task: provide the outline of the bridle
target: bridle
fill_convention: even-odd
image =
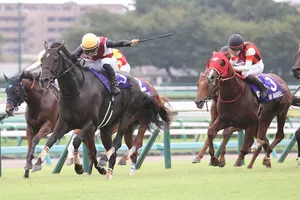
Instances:
[[[55,79],[57,79],[71,71],[80,61],[79,58],[76,63],[71,62],[68,58],[63,51],[59,51],[59,50],[53,48],[53,50],[54,50],[58,53],[59,57],[59,63],[57,67],[56,68],[57,70],[55,71],[50,67],[42,65],[42,71],[46,69],[50,71],[53,75],[50,79],[50,82],[53,83]],[[62,66],[65,62],[66,60],[68,63],[69,64],[71,64],[71,67],[67,68],[65,71],[61,72]],[[83,72],[81,68],[79,68],[82,74],[83,79],[81,83],[80,84],[80,88],[82,87],[85,80],[85,77]],[[81,90],[79,90],[79,91],[76,95],[72,96],[67,96],[69,98],[73,98],[77,96],[81,93]],[[83,58],[82,60],[85,62]],[[65,94],[63,95],[66,96]],[[67,66],[69,65],[65,65]]]
[[[26,100],[26,96],[23,82],[22,81],[19,83],[15,83],[11,85],[20,85],[20,97],[19,101],[15,100],[14,98],[8,97],[7,98],[7,102],[10,101],[14,102],[13,103],[13,107],[15,111],[18,111],[19,109],[18,107]]]
[[[245,86],[246,85],[242,84],[242,80],[239,77],[239,82],[241,86],[241,90],[238,96],[235,98],[231,100],[225,100],[221,99],[220,93],[219,91],[218,99],[220,102],[225,103],[232,103],[239,99],[243,93],[245,88]],[[220,73],[216,68],[212,67],[210,68],[212,69],[218,74],[218,78],[217,76],[216,81],[218,82],[218,86],[219,86],[221,82],[229,81],[230,80],[234,78],[235,78],[237,73],[235,71],[232,76],[228,77],[226,77],[222,78],[223,74]]]

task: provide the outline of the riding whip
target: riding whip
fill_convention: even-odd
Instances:
[[[139,39],[138,43],[144,42],[160,38],[168,37],[173,35],[175,33],[166,33],[168,34],[164,34],[152,37],[141,39]],[[128,45],[132,43],[130,42],[131,43],[127,43],[124,45]]]

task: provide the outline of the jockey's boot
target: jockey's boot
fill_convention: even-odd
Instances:
[[[259,88],[261,95],[262,98],[264,99],[266,96],[267,98],[268,92],[269,89],[255,76],[251,74],[249,75],[244,79],[249,83],[251,83],[255,85]]]
[[[110,64],[104,64],[103,67],[105,70],[108,76],[108,78],[110,83],[111,89],[113,95],[118,95],[120,93],[120,89],[119,89],[116,77],[115,72],[111,66]]]

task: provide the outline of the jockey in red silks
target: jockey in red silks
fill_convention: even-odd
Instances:
[[[247,82],[251,83],[255,85],[259,88],[261,95],[264,99],[266,97],[268,93],[268,89],[256,76],[262,73],[264,69],[264,65],[260,51],[258,49],[253,43],[244,41],[243,37],[238,34],[234,34],[229,38],[228,42],[228,46],[230,50],[231,59],[230,60],[231,65],[233,66],[235,71],[240,72]],[[242,61],[244,62],[241,64],[237,62]]]
[[[135,46],[138,43],[139,39],[134,39],[130,41],[127,40],[113,41],[103,36],[98,37],[92,33],[86,33],[82,38],[82,42],[80,46],[72,53],[72,59],[75,63],[82,54],[89,59],[96,61],[100,61],[99,67],[104,69],[108,76],[112,90],[112,94],[116,95],[120,93],[120,89],[119,89],[115,74],[114,69],[117,69],[118,61],[114,57],[112,48],[131,46]],[[102,69],[94,69],[99,71]]]

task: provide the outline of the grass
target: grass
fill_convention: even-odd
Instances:
[[[5,169],[2,178],[0,178],[0,191],[1,199],[18,200],[30,200],[87,199],[142,199],[170,199],[174,200],[179,199],[203,199],[207,200],[214,199],[241,199],[245,200],[262,199],[266,200],[287,199],[291,200],[299,198],[300,168],[295,168],[296,164],[294,159],[290,158],[283,163],[277,163],[274,159],[272,169],[264,168],[261,164],[261,160],[257,160],[253,170],[249,170],[244,167],[240,168],[232,168],[233,160],[229,160],[225,168],[220,168],[208,166],[206,161],[200,164],[191,164],[190,161],[172,161],[172,169],[164,169],[163,161],[145,162],[141,169],[133,176],[128,176],[129,166],[125,167],[116,166],[113,180],[109,181],[95,172],[90,176],[86,174],[79,176],[74,173],[72,167],[64,167],[61,174],[52,175],[51,172],[54,166],[44,166],[43,170],[30,175],[29,179],[22,179],[23,169]],[[246,163],[250,162],[246,159]]]

